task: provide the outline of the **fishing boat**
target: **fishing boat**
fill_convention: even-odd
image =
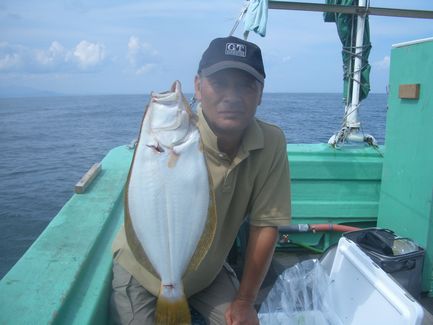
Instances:
[[[360,88],[365,60],[364,28],[367,15],[382,15],[433,19],[433,12],[369,7],[365,1],[360,0],[357,6],[332,3],[323,4],[268,1],[269,10],[304,10],[324,12],[332,15],[343,14],[350,16],[357,21],[352,55],[349,59],[352,72],[348,73],[346,103],[342,128],[325,144],[288,144],[287,148],[291,170],[293,225],[280,229],[280,238],[276,252],[281,260],[293,261],[293,257],[306,256],[310,253],[320,254],[339,240],[342,232],[356,228],[380,227],[393,230],[397,235],[412,239],[425,251],[420,282],[425,302],[433,298],[433,172],[433,126],[433,38],[412,41],[395,45],[391,50],[391,59],[386,136],[385,146],[377,146],[373,136],[361,134],[357,111],[362,97]],[[100,163],[95,164],[76,186],[75,193],[25,254],[0,282],[0,324],[107,324],[109,296],[111,289],[112,265],[111,244],[124,218],[124,187],[134,150],[134,144],[112,148]],[[231,257],[233,263],[238,263],[245,241],[241,233]],[[424,310],[424,324],[433,324],[430,308]]]

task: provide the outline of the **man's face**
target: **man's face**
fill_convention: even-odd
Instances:
[[[232,134],[238,135],[243,133],[253,119],[257,108],[261,101],[263,87],[261,83],[248,73],[238,69],[226,69],[215,73],[207,77],[202,77],[196,76],[195,83],[195,96],[201,102],[203,113],[209,125],[217,136]]]

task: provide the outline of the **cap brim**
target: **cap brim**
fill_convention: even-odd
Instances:
[[[249,65],[242,62],[236,61],[222,61],[201,70],[200,73],[202,76],[207,77],[214,73],[222,70],[231,68],[238,69],[248,72],[260,82],[263,84],[264,82],[264,77],[255,69]]]

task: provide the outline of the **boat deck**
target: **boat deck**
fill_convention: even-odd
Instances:
[[[52,324],[107,324],[108,299],[111,288],[111,267],[112,263],[111,244],[123,220],[123,187],[133,151],[124,146],[114,149],[103,159],[101,172],[84,193],[73,195],[32,246],[14,267],[0,282],[0,324],[32,324],[36,318],[39,323]],[[293,218],[296,223],[352,223],[355,219],[370,223],[377,214],[378,200],[378,193],[377,189],[380,185],[381,161],[377,153],[368,149],[348,152],[334,151],[322,145],[289,146],[293,183]],[[309,254],[304,250],[291,250],[283,252],[277,251],[260,295],[261,300],[270,289],[278,274],[288,267],[302,260],[319,256]],[[345,185],[350,184],[355,185],[359,193],[353,203],[335,202],[335,196],[330,197],[326,186],[334,171],[340,175],[334,183],[334,193],[345,193]],[[427,310],[424,324],[433,324],[433,298],[424,298],[419,300]],[[312,246],[316,246],[317,238],[305,236],[296,242]],[[305,199],[313,195],[321,197],[308,205]],[[323,236],[326,246],[334,241],[333,236]]]

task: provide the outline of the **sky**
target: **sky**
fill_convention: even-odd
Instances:
[[[216,37],[227,36],[232,28],[244,4],[244,0],[161,0],[157,1],[143,0],[55,0],[46,1],[0,0],[0,90],[14,92],[27,88],[67,95],[92,94],[147,94],[153,91],[168,90],[174,80],[180,80],[185,92],[193,92],[193,81],[201,55],[211,40]],[[341,46],[334,23],[324,23],[322,13],[294,11],[269,10],[266,37],[250,33],[248,40],[257,43],[262,49],[266,73],[265,92],[342,92],[342,73]],[[389,70],[391,48],[393,44],[424,38],[433,37],[433,20],[370,16],[370,25],[372,48],[370,56],[371,71],[371,92],[386,93]],[[371,7],[386,7],[433,10],[433,0],[371,0]],[[241,22],[234,35],[242,38],[243,27]]]

